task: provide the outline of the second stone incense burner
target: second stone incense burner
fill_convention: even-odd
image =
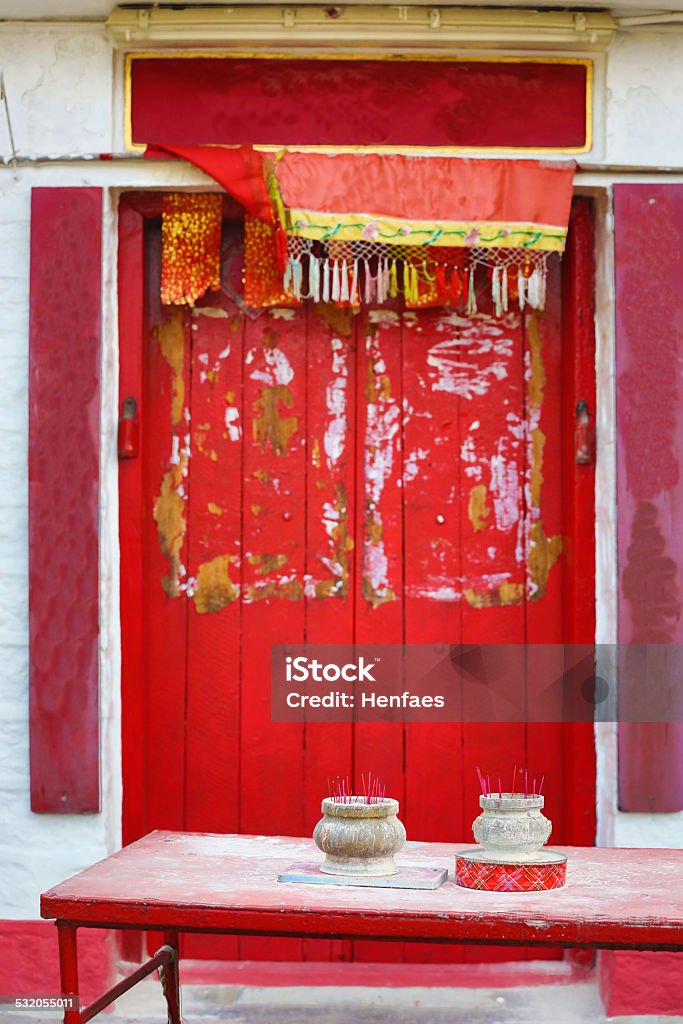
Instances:
[[[531,795],[504,793],[500,794],[481,795],[480,802],[482,812],[472,825],[474,838],[487,855],[509,863],[523,863],[536,857],[549,839],[552,829],[551,822],[543,815],[544,799],[543,795]]]
[[[497,892],[522,892],[547,890],[562,887],[566,881],[566,855],[543,849],[553,829],[551,823],[543,813],[544,796],[536,792],[535,782],[532,794],[527,791],[525,772],[525,793],[493,791],[485,784],[479,800],[482,812],[474,821],[472,831],[479,848],[473,851],[464,851],[456,856],[456,882],[464,887]]]

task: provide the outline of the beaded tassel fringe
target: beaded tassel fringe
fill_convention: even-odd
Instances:
[[[493,310],[498,317],[506,314],[515,300],[520,308],[544,309],[546,296],[547,252],[510,249],[477,249],[441,250],[435,257],[435,250],[383,245],[371,242],[333,243],[326,245],[299,238],[289,238],[283,284],[285,293],[296,301],[308,299],[354,306],[386,303],[401,293],[409,307],[436,305],[463,305],[467,315],[476,315],[484,293],[483,282],[488,282]]]

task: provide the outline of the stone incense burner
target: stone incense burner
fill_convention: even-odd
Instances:
[[[387,876],[397,874],[399,869],[394,860],[394,856],[404,845],[406,837],[405,828],[398,818],[399,804],[397,800],[387,798],[369,801],[365,796],[347,796],[343,802],[332,797],[323,799],[321,808],[323,816],[316,826],[313,835],[314,842],[326,856],[319,870],[328,874],[355,876]]]

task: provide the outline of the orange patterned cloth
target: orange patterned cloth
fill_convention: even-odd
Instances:
[[[219,290],[221,281],[220,254],[222,214],[222,198],[221,194],[166,193],[163,198],[162,225],[161,303],[165,305],[192,305],[209,290]]]
[[[258,308],[278,306],[296,306],[302,303],[285,291],[283,275],[278,257],[276,229],[268,223],[246,214],[244,232],[245,255],[244,260],[244,293],[243,300],[246,306]]]

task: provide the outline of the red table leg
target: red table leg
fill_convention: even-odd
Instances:
[[[80,1024],[78,969],[77,936],[77,927],[57,920],[59,948],[61,989],[62,995],[75,997],[76,1007],[72,1009],[66,1008],[64,1014],[64,1024]]]
[[[168,1024],[182,1024],[181,1013],[179,978],[179,933],[174,931],[164,931],[164,945],[173,949],[174,955],[164,969],[161,975],[162,985],[168,1008]]]

